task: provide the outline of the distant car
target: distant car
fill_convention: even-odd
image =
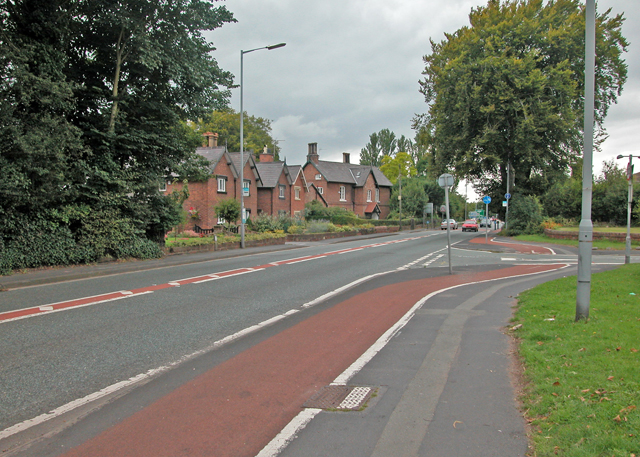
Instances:
[[[478,232],[479,228],[479,227],[477,223],[474,219],[469,219],[464,222],[461,229],[463,232],[467,231],[471,231]]]
[[[487,227],[491,228],[491,222],[490,220],[486,218],[481,218],[479,226],[482,227]]]
[[[453,219],[449,219],[449,225],[450,229],[455,230],[459,227],[458,226],[457,222]],[[441,224],[441,230],[447,230],[447,220],[443,220]]]

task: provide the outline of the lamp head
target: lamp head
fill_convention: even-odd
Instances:
[[[286,43],[279,43],[279,44],[267,46],[266,49],[269,50],[275,49],[286,46]]]
[[[624,156],[622,155],[618,155],[617,158],[618,159],[624,158]]]

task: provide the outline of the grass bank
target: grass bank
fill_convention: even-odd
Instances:
[[[520,235],[513,237],[516,240],[533,242],[548,243],[578,247],[579,242],[576,240],[560,239],[552,238],[542,235]],[[608,240],[593,240],[592,247],[601,250],[625,250],[626,246],[624,242],[619,242]],[[640,247],[640,242],[636,240],[632,240],[632,249],[636,247]]]
[[[592,457],[597,456],[640,456],[640,264],[631,264],[592,276],[589,322],[575,323],[576,277],[569,277],[543,284],[523,293],[519,297],[512,333],[519,341],[519,352],[524,365],[525,386],[522,400],[527,420],[532,426],[530,440],[533,447],[532,456]]]

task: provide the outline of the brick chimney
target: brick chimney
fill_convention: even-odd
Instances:
[[[313,162],[317,164],[319,160],[319,156],[317,150],[317,143],[309,143],[308,146],[308,152],[307,161],[309,162]]]
[[[205,140],[207,147],[212,148],[218,147],[218,139],[219,135],[217,133],[207,132],[202,135],[205,137]]]
[[[274,162],[274,155],[270,153],[266,145],[263,150],[264,151],[260,153],[259,157],[259,161],[262,162]]]
[[[349,164],[350,162],[350,153],[344,152],[343,152],[343,163]]]

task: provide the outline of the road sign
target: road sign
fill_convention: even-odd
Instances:
[[[508,201],[511,197],[511,194],[510,193],[506,193],[505,196],[505,197]]]
[[[491,203],[491,198],[490,196],[487,196],[483,197],[483,201],[486,205],[487,204]]]
[[[480,210],[478,210],[477,213],[479,216],[484,216],[484,211],[486,210],[482,209]]]
[[[454,183],[454,179],[452,175],[446,173],[439,176],[438,181],[439,186],[443,188],[448,187],[452,187]]]
[[[446,207],[447,206],[443,205],[440,207],[440,211],[444,213],[445,211],[446,213]]]
[[[433,212],[433,203],[427,203],[425,207],[425,213],[430,214],[434,213]]]
[[[503,207],[507,207],[507,201],[503,201],[502,205]]]
[[[469,211],[469,217],[471,218],[475,218],[479,216],[479,212],[475,211],[471,211],[470,213]]]

